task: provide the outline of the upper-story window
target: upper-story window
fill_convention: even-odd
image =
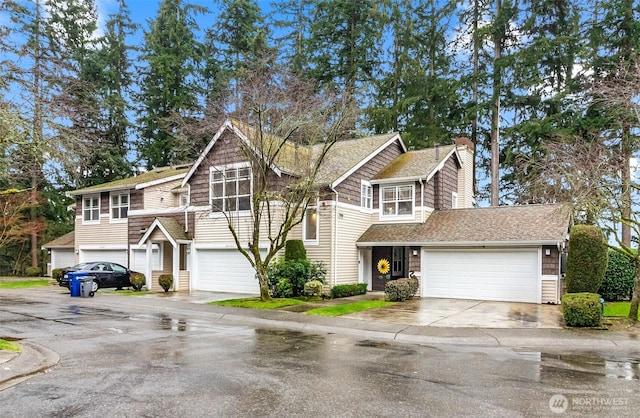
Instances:
[[[189,196],[188,192],[181,192],[179,196],[179,206],[181,207],[185,207],[189,205]]]
[[[211,206],[213,212],[226,212],[245,211],[251,209],[252,178],[250,166],[246,165],[239,166],[235,165],[224,167],[211,168]]]
[[[94,195],[90,196],[85,196],[83,199],[82,213],[83,212],[82,218],[84,223],[98,223],[99,221],[100,203],[100,199],[99,195]]]
[[[112,220],[122,220],[127,219],[128,215],[129,203],[129,193],[111,193],[110,201],[111,209],[110,211]]]
[[[373,190],[371,184],[367,181],[361,179],[361,208],[372,209],[373,205]]]
[[[381,216],[385,217],[390,216],[409,216],[413,215],[414,191],[414,185],[403,185],[401,186],[387,186],[381,187]]]
[[[458,208],[458,195],[456,192],[452,192],[451,206],[453,209]]]

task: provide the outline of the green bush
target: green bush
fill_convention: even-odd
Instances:
[[[293,296],[293,288],[292,284],[290,280],[286,278],[281,278],[276,285],[276,289],[278,297],[285,298],[287,298]]]
[[[598,292],[606,301],[621,301],[630,299],[631,297],[634,285],[636,272],[635,262],[619,251],[613,249],[609,249],[608,263],[603,281]]]
[[[139,291],[143,288],[142,287],[146,284],[146,279],[144,274],[135,272],[137,273],[131,273],[130,278],[130,283],[134,290]]]
[[[166,293],[170,289],[173,284],[173,275],[171,274],[161,274],[158,279],[159,284],[164,290]]]
[[[362,294],[366,294],[367,290],[367,283],[359,283],[357,284],[352,284],[338,285],[334,286],[331,290],[331,298],[339,298],[353,296]]]
[[[287,240],[285,244],[285,254],[284,258],[286,261],[299,260],[303,260],[307,259],[306,250],[302,240]]]
[[[607,265],[607,248],[602,231],[598,227],[591,225],[576,225],[571,228],[567,259],[566,278],[567,293],[579,293],[584,292],[593,293],[597,292],[601,285],[603,280]]]
[[[37,267],[26,267],[25,270],[25,275],[28,277],[37,277],[41,275],[41,269]]]
[[[414,277],[388,281],[385,286],[385,299],[389,301],[403,301],[412,298],[416,293],[419,287],[419,280]]]
[[[70,267],[64,267],[62,268],[56,268],[52,270],[52,278],[56,280],[58,280],[61,278],[62,274],[63,271],[69,268]]]
[[[565,325],[575,327],[595,327],[600,325],[602,317],[602,306],[600,302],[600,295],[592,293],[568,293],[563,296],[561,302],[562,303],[563,315]]]
[[[305,283],[304,287],[304,291],[305,295],[310,296],[318,296],[322,294],[324,288],[324,284],[320,281],[317,280],[313,280],[306,283]]]
[[[285,297],[278,291],[278,285],[281,280],[287,280],[291,285],[291,296],[303,296],[305,283],[315,280],[325,283],[326,269],[322,263],[313,262],[307,259],[299,260],[301,259],[293,260],[277,259],[269,265],[267,272],[267,276],[269,284],[273,297]]]

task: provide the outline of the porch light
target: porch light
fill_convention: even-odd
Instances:
[[[413,256],[417,256],[418,254],[418,250],[414,249],[412,251]]]

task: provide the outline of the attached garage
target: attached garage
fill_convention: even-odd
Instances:
[[[101,261],[108,261],[120,264],[124,266],[128,266],[127,248],[123,249],[92,249],[90,250],[80,249],[79,254],[80,262]]]
[[[540,303],[540,269],[539,252],[537,248],[531,249],[485,249],[481,250],[463,249],[451,249],[441,250],[425,249],[422,253],[422,269],[421,297],[433,297],[486,300]]]
[[[194,289],[197,290],[257,294],[259,294],[259,287],[257,279],[255,277],[255,272],[246,258],[238,251],[234,249],[197,249],[196,255],[197,280],[195,280]]]

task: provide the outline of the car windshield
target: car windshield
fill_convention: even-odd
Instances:
[[[95,263],[90,263],[84,262],[86,263],[80,263],[72,267],[71,266],[71,270],[75,270],[79,271],[86,270],[92,265]]]

